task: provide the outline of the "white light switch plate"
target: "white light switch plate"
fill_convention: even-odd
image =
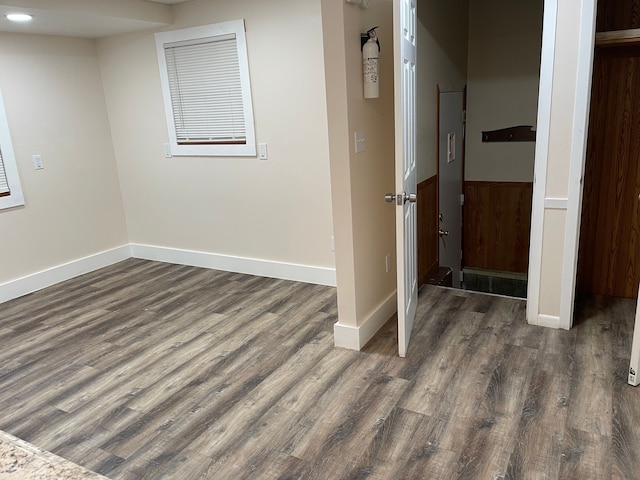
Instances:
[[[40,170],[45,168],[44,167],[41,155],[37,154],[32,156],[33,159],[34,167],[36,170]]]
[[[267,160],[268,158],[267,144],[265,143],[259,143],[259,159],[262,160]]]

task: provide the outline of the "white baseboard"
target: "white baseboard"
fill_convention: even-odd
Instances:
[[[534,325],[552,328],[558,329],[561,328],[560,321],[560,316],[555,316],[540,314],[539,313],[534,321],[529,321],[528,324]]]
[[[129,244],[85,257],[13,280],[0,285],[0,303],[19,297],[75,277],[113,264],[131,257],[221,270],[330,286],[336,286],[336,269],[309,266],[223,255],[136,244]]]
[[[338,321],[334,326],[334,346],[358,351],[362,349],[365,345],[379,330],[397,311],[397,296],[395,291],[389,297],[388,296],[359,327],[342,324]]]
[[[147,245],[130,244],[132,257],[137,258],[221,270],[259,276],[283,279],[328,286],[336,286],[336,273],[334,268],[328,268],[286,263],[241,257]]]
[[[119,247],[82,258],[13,280],[0,285],[0,303],[19,297],[75,277],[119,262],[131,257],[131,253],[129,245],[124,245]]]

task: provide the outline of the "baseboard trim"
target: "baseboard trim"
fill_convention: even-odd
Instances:
[[[128,244],[119,247],[82,258],[13,280],[0,285],[0,303],[14,299],[61,282],[119,262],[131,257],[131,250]]]
[[[353,326],[342,324],[338,321],[334,326],[334,346],[337,347],[360,351],[366,344],[384,325],[397,311],[397,295],[395,291],[385,299],[360,326]]]
[[[135,258],[214,269],[233,272],[302,282],[336,287],[336,275],[335,268],[328,268],[286,263],[210,253],[138,244],[131,244],[131,255]]]
[[[560,321],[560,316],[555,316],[542,314],[538,314],[535,321],[528,322],[529,324],[557,329],[561,328]]]

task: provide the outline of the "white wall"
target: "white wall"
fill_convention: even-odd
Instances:
[[[153,32],[144,32],[107,38],[97,42],[130,239],[132,243],[334,269],[335,261],[330,246],[332,228],[328,141],[320,5],[320,1],[195,0],[172,7],[176,20],[169,30],[245,18],[257,142],[268,143],[269,160],[261,161],[254,157],[184,157],[164,158],[162,145],[168,141]]]
[[[466,84],[467,72],[468,22],[469,0],[418,0],[418,9],[417,42],[418,40],[417,77],[417,166],[418,183],[436,175],[437,167],[437,107],[438,103],[437,86],[442,90],[463,90]]]
[[[59,37],[13,34],[0,34],[0,82],[25,200],[25,206],[0,212],[0,285],[40,271],[123,245],[128,242],[114,156],[94,41]],[[45,170],[34,171],[32,160],[33,154],[41,154]]]
[[[472,0],[470,4],[466,152],[465,179],[481,181],[516,181],[529,182],[533,180],[535,142],[493,143],[482,143],[482,132],[522,125],[531,125],[536,127],[542,24],[543,0]]]

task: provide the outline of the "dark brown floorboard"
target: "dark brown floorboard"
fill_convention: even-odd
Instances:
[[[361,353],[333,348],[333,324],[338,320],[334,288],[161,263],[131,259],[0,305],[0,429],[114,479],[357,479],[388,480],[421,479],[640,479],[640,391],[625,384],[635,308],[633,300],[580,296],[575,328],[568,332],[526,325],[524,302],[519,300],[428,286],[421,293],[411,344],[406,359],[397,358],[397,329],[392,318]]]

